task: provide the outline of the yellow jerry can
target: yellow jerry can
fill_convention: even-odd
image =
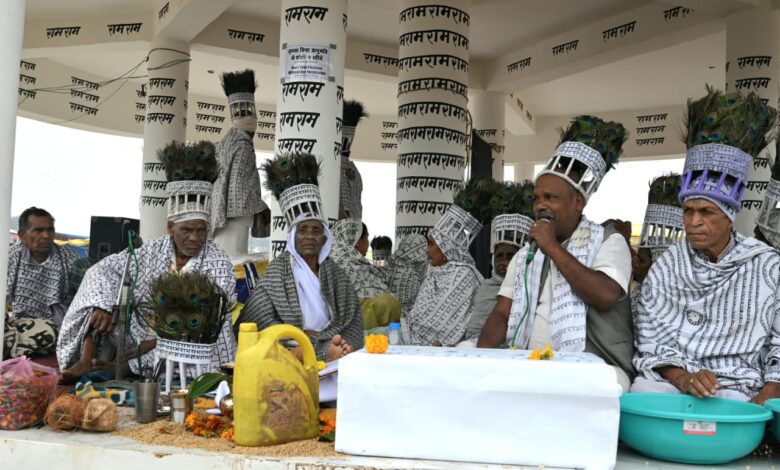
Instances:
[[[319,388],[318,371],[315,353],[310,340],[302,330],[290,325],[275,325],[258,332],[255,323],[244,323],[240,325],[235,363],[233,384],[235,443],[242,446],[264,446],[317,437],[319,429]],[[298,342],[303,354],[303,364],[298,359],[278,341],[282,339],[292,339]]]

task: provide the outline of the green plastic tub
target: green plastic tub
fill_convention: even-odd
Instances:
[[[751,453],[762,441],[767,421],[772,418],[772,412],[762,406],[733,400],[715,398],[699,399],[690,395],[676,394],[624,394],[621,398],[621,411],[619,436],[623,443],[643,454],[653,458],[670,461],[697,464],[718,464],[730,462]]]
[[[768,409],[773,413],[774,420],[772,424],[771,428],[774,434],[776,440],[780,441],[780,398],[772,399],[765,401],[764,406]]]

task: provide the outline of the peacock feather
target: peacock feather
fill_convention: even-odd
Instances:
[[[599,152],[607,164],[607,172],[615,166],[622,152],[622,146],[628,137],[628,133],[622,124],[611,121],[607,122],[597,117],[588,115],[581,115],[573,118],[568,128],[560,131],[561,139],[560,143],[570,141],[582,143]]]
[[[684,121],[686,133],[684,139],[688,148],[709,143],[718,143],[738,148],[755,158],[767,145],[767,134],[774,126],[777,113],[775,109],[763,103],[758,95],[753,92],[742,94],[738,92],[725,94],[707,85],[707,95],[698,100],[688,100],[688,109]]]
[[[648,203],[653,204],[680,207],[678,196],[681,189],[682,179],[680,175],[675,173],[670,173],[657,177],[651,181],[648,197]]]
[[[250,69],[238,72],[226,72],[221,75],[221,85],[226,96],[229,96],[235,93],[241,92],[254,93],[257,87],[255,79],[254,71]]]
[[[476,178],[467,182],[464,188],[455,195],[454,204],[460,207],[468,212],[483,225],[491,222],[496,213],[497,200],[496,195],[499,190],[499,184],[490,178]]]
[[[226,294],[206,275],[199,272],[190,272],[185,274],[169,273],[156,278],[151,284],[147,298],[145,312],[141,318],[159,337],[177,341],[206,344],[215,343],[229,314]]]
[[[490,201],[494,211],[494,215],[507,214],[519,214],[534,218],[533,207],[533,193],[534,187],[533,182],[527,180],[521,183],[510,182],[496,183],[496,190],[494,195]]]
[[[278,199],[283,191],[293,186],[304,184],[309,184],[318,185],[318,179],[320,172],[320,166],[315,156],[304,153],[296,153],[292,154],[277,155],[273,158],[263,163],[261,169],[265,178],[265,186]]]
[[[188,144],[178,141],[172,141],[157,152],[158,159],[165,167],[167,181],[197,180],[206,181],[213,183],[217,178],[219,171],[214,144],[206,140]]]
[[[343,105],[342,118],[343,126],[356,127],[362,118],[368,117],[368,114],[365,112],[363,104],[355,100],[346,100]]]

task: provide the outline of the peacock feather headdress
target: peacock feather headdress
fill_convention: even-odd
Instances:
[[[681,175],[676,173],[671,173],[654,178],[651,182],[648,195],[648,203],[651,204],[680,207],[678,196],[681,188]]]
[[[506,243],[521,247],[525,244],[531,226],[535,218],[533,210],[533,198],[534,186],[533,182],[527,180],[521,183],[511,182],[497,183],[498,187],[497,193],[494,199],[498,201],[496,208],[496,215],[492,223],[492,246],[501,243]]]
[[[566,180],[587,199],[595,192],[606,174],[617,163],[622,151],[622,147],[628,136],[627,132],[622,124],[610,121],[608,122],[594,116],[583,115],[573,118],[568,127],[560,131],[561,141],[544,169],[539,175],[554,174]]]
[[[212,183],[218,178],[219,169],[216,157],[216,150],[213,143],[204,140],[196,143],[186,143],[178,141],[172,141],[157,152],[158,159],[165,168],[167,182],[189,180],[197,180]]]
[[[349,157],[357,126],[360,120],[368,116],[362,103],[354,100],[348,100],[343,103],[342,118],[342,143],[341,152],[345,157]]]
[[[650,248],[654,260],[669,246],[682,239],[684,234],[683,216],[678,197],[681,187],[682,177],[674,172],[654,178],[650,183],[647,206],[639,244],[643,248]]]
[[[271,191],[278,201],[289,228],[295,222],[306,219],[315,219],[322,220],[323,214],[318,184],[318,179],[320,172],[320,165],[314,155],[303,153],[295,153],[291,154],[280,154],[262,164],[261,169],[264,175],[266,188]]]
[[[205,274],[198,272],[189,272],[184,274],[172,273],[165,274],[152,281],[146,303],[147,311],[140,317],[160,338],[191,343],[210,344],[215,343],[229,315],[226,294]]]
[[[156,153],[165,170],[167,183],[165,188],[168,195],[167,206],[168,219],[174,222],[179,222],[196,219],[209,221],[210,216],[210,203],[213,184],[219,173],[219,169],[215,154],[215,147],[212,142],[204,141],[186,144],[178,141],[172,141]]]
[[[455,195],[453,203],[431,230],[431,234],[438,240],[444,237],[463,248],[467,248],[480,231],[483,225],[490,222],[495,214],[493,202],[498,187],[496,182],[489,178],[478,178],[468,181],[462,189]]]
[[[737,92],[725,94],[707,85],[707,95],[697,100],[688,100],[687,111],[684,120],[685,132],[684,139],[688,148],[685,163],[680,194],[680,202],[690,198],[701,198],[713,201],[732,221],[741,209],[741,202],[746,186],[747,175],[752,161],[767,145],[767,134],[774,129],[777,111],[762,102],[759,96],[752,92],[747,94]]]
[[[233,72],[226,72],[221,75],[221,85],[224,92],[228,99],[232,119],[236,119],[251,116],[255,116],[255,103],[254,94],[257,87],[257,83],[255,79],[254,71],[249,68],[243,71]]]
[[[315,156],[310,154],[298,153],[292,154],[278,155],[262,164],[261,169],[265,178],[265,186],[278,199],[284,191],[290,188],[301,184],[318,185],[318,179],[320,172],[320,166]]]
[[[768,181],[764,198],[756,223],[765,240],[776,249],[780,249],[780,140],[778,140],[773,164],[771,168],[771,179]]]

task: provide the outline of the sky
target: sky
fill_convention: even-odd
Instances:
[[[57,232],[88,236],[91,215],[139,218],[138,202],[141,186],[142,139],[90,132],[18,117],[17,122],[11,216],[17,216],[26,208],[34,205],[46,209],[55,216]],[[616,170],[609,171],[598,191],[591,199],[585,209],[585,215],[597,222],[610,218],[629,220],[636,224],[641,224],[647,202],[648,183],[653,177],[669,171],[682,171],[683,156],[670,159],[618,163]],[[378,235],[394,236],[396,167],[395,163],[357,162],[355,162],[363,178],[363,206],[364,220],[372,237]],[[270,154],[258,153],[258,166]]]

